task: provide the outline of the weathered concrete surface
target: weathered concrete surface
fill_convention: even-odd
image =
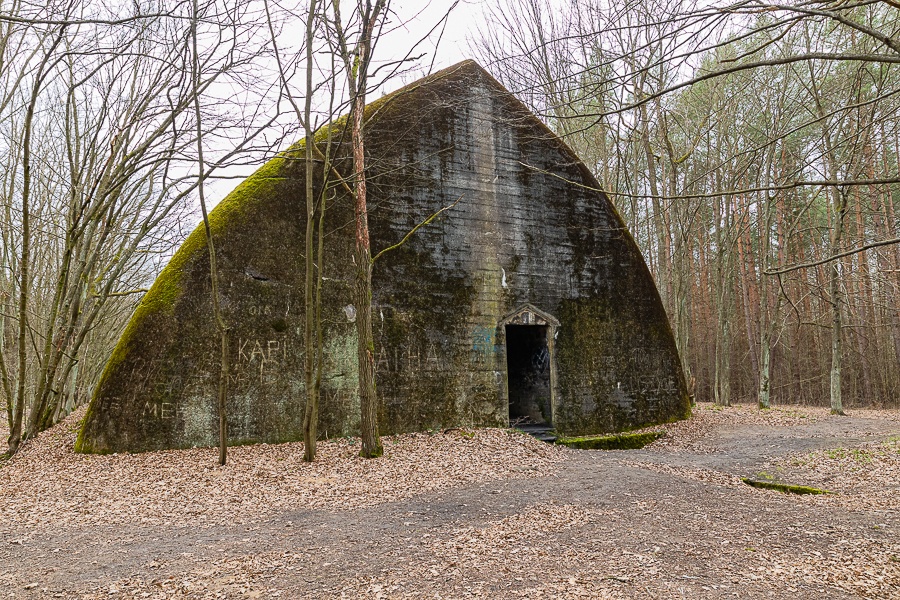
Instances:
[[[619,430],[685,417],[690,409],[673,337],[649,271],[622,221],[587,169],[567,147],[480,67],[469,60],[411,85],[367,107],[367,143],[372,245],[375,253],[400,241],[411,228],[443,207],[460,202],[374,265],[375,334],[382,430],[396,432],[460,425],[506,425],[509,419],[505,324],[546,324],[550,389],[553,425],[562,433],[577,435]],[[211,213],[222,280],[223,305],[233,336],[228,414],[231,443],[300,439],[303,408],[302,356],[303,149],[296,147],[262,167]],[[217,339],[210,309],[208,256],[202,229],[193,233],[146,296],[120,342],[98,386],[77,445],[82,452],[134,451],[216,444]],[[328,205],[325,277],[327,363],[320,431],[329,436],[357,433],[355,328],[352,322],[352,203],[338,192]],[[337,151],[337,171],[351,173],[346,145]]]

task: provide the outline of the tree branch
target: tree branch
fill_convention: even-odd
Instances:
[[[380,251],[371,259],[371,263],[374,264],[376,260],[385,254],[400,247],[404,244],[421,228],[431,223],[440,215],[444,212],[454,207],[460,202],[464,195],[461,195],[456,201],[449,205],[442,208],[417,225],[407,233],[401,241]]]
[[[828,263],[841,258],[869,250],[875,248],[900,243],[900,238],[894,238],[871,243],[855,249],[836,254],[824,259],[799,264],[777,270],[768,270],[764,272],[767,275],[778,275],[802,269],[816,266]]]

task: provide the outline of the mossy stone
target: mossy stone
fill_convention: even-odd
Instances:
[[[576,449],[587,450],[619,450],[640,449],[665,435],[664,431],[653,431],[638,433],[623,433],[610,435],[575,437],[558,437],[555,443]]]
[[[830,492],[826,490],[809,486],[790,484],[771,481],[756,480],[749,478],[742,478],[742,482],[752,487],[763,489],[775,490],[784,493],[803,495],[818,495],[829,494]]]

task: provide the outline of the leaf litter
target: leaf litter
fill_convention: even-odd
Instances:
[[[0,467],[0,527],[16,524],[38,527],[123,524],[212,526],[225,523],[241,524],[263,519],[270,513],[291,509],[348,510],[406,498],[456,486],[513,478],[547,476],[565,455],[565,449],[545,444],[521,433],[499,429],[456,429],[443,433],[417,433],[383,437],[385,456],[376,460],[360,459],[358,439],[337,439],[317,443],[317,459],[312,463],[303,462],[303,443],[261,444],[229,448],[227,466],[217,465],[217,450],[206,448],[127,454],[95,455],[77,454],[72,451],[83,408],[26,444],[19,453]]]
[[[679,492],[617,497],[600,506],[538,499],[517,513],[441,529],[416,541],[415,561],[405,557],[410,549],[388,551],[384,569],[345,573],[314,594],[286,587],[279,578],[301,571],[310,559],[308,553],[278,550],[218,559],[199,556],[175,573],[122,577],[78,598],[268,598],[304,596],[338,598],[706,598],[765,597],[788,598],[851,597],[883,599],[900,598],[900,543],[896,513],[900,496],[900,436],[791,455],[762,463],[765,472],[834,490],[830,496],[793,496],[745,487],[737,475],[714,468],[667,464],[664,457],[718,453],[716,432],[743,427],[770,427],[787,437],[807,423],[841,422],[825,409],[798,407],[761,411],[743,405],[724,409],[701,403],[692,419],[651,429],[666,431],[666,436],[645,449],[656,461],[631,460],[626,452],[613,462],[661,474],[662,491],[680,481],[702,484],[702,498]],[[100,509],[104,523],[176,521],[215,526],[220,506],[228,506],[228,521],[251,522],[261,512],[300,507],[343,510],[481,482],[528,477],[552,477],[571,453],[501,429],[386,437],[386,460],[362,461],[350,439],[321,443],[321,461],[310,465],[302,462],[302,444],[232,448],[228,468],[216,468],[211,449],[97,457],[73,455],[72,420],[33,441],[22,453],[0,469],[0,517],[41,528],[102,522],[89,513]],[[895,411],[854,411],[856,417],[900,423]],[[861,515],[848,521],[832,518],[832,513]],[[128,509],[129,502],[137,502],[143,510]],[[253,486],[265,487],[264,494],[254,494]],[[190,511],[173,505],[191,503]]]

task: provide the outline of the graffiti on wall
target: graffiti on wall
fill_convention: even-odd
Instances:
[[[477,364],[483,364],[487,363],[490,356],[495,350],[495,329],[483,326],[476,326],[472,332],[472,342],[470,354],[470,362]]]

